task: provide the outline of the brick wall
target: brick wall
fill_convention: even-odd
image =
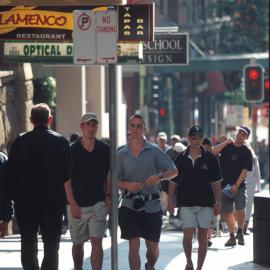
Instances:
[[[29,120],[30,112],[32,105],[33,105],[32,100],[33,96],[32,69],[30,64],[19,64],[12,68],[12,71],[6,71],[0,68],[0,150],[7,153],[10,149],[10,145],[19,133],[27,131],[31,129],[31,124]]]

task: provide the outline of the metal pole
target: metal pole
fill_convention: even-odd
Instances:
[[[173,91],[172,78],[170,77],[165,81],[167,81],[168,99],[168,108],[169,128],[169,134],[172,135],[175,133],[174,119],[173,108]]]
[[[252,142],[253,150],[254,150],[256,154],[257,152],[257,117],[258,119],[257,112],[257,107],[258,106],[254,105],[252,107]]]
[[[116,92],[117,94],[116,87],[116,67],[113,63],[108,65],[109,89],[109,114],[110,122],[109,120],[110,134],[110,144],[111,148],[110,155],[110,167],[112,188],[111,193],[111,205],[112,209],[111,216],[111,270],[117,270],[118,268],[117,232],[118,224],[118,200],[117,177],[117,143],[116,145],[117,139],[117,114],[116,107],[117,97]]]
[[[82,115],[86,113],[86,68],[85,66],[81,66],[81,113]]]

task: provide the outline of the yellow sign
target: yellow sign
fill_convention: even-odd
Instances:
[[[73,22],[73,18],[72,13],[58,12],[54,11],[42,10],[34,10],[33,11],[34,7],[22,7],[18,6],[9,11],[0,12],[0,34],[8,33],[18,28],[50,28],[57,29],[72,30]]]
[[[50,7],[42,6],[0,6],[0,39],[9,40],[48,40],[56,42],[59,41],[72,41],[73,19],[73,6],[63,7],[54,6]],[[81,9],[97,12],[108,10],[108,7],[104,6],[86,6]]]

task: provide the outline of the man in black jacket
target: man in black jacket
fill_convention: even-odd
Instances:
[[[44,257],[41,266],[41,270],[58,270],[58,252],[61,233],[63,210],[66,202],[65,191],[71,207],[72,216],[80,219],[80,212],[72,195],[71,180],[70,181],[71,167],[71,155],[68,141],[61,135],[49,129],[52,119],[51,113],[47,104],[42,103],[36,105],[32,108],[30,120],[34,126],[33,130],[20,135],[17,137],[12,145],[8,160],[5,180],[7,185],[8,194],[14,201],[17,220],[21,235],[21,260],[24,270],[40,270],[37,256],[38,250],[37,232],[39,227],[44,245]]]
[[[2,237],[6,235],[8,230],[8,224],[11,219],[12,219],[13,213],[12,201],[7,199],[5,190],[4,189],[4,169],[6,165],[8,157],[2,152],[0,152],[0,237]]]

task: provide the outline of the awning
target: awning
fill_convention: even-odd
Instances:
[[[197,58],[190,58],[190,65],[180,66],[175,65],[173,66],[157,66],[153,68],[157,72],[175,72],[188,73],[193,72],[227,71],[232,71],[236,70],[241,71],[244,65],[249,64],[251,59],[255,58],[257,63],[260,64],[266,68],[268,68],[269,64],[269,52],[264,53],[245,54],[231,55],[216,55]]]

